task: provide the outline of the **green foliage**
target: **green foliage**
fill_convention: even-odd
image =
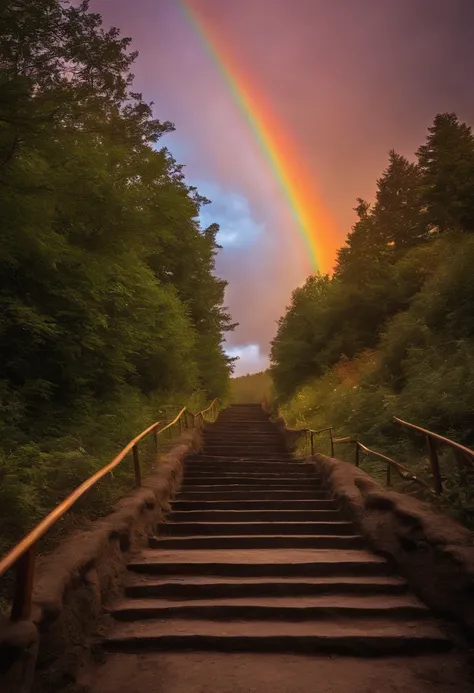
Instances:
[[[474,138],[470,127],[460,122],[454,113],[444,113],[437,115],[429,131],[427,142],[419,148],[417,154],[422,175],[422,185],[421,189],[422,201],[426,206],[426,215],[432,227],[440,232],[453,231],[474,232]]]
[[[158,141],[174,129],[172,124],[155,119],[151,108],[133,88],[130,69],[137,54],[129,51],[130,39],[122,37],[117,29],[104,30],[99,14],[90,13],[86,1],[75,7],[59,0],[16,0],[0,6],[0,455],[2,536],[9,542],[158,416],[160,405],[171,402],[206,401],[226,393],[233,362],[223,352],[224,333],[233,327],[222,301],[226,283],[214,275],[217,225],[202,229],[198,220],[201,206],[209,202],[184,180],[183,169]]]
[[[269,400],[273,398],[273,383],[268,371],[263,371],[258,373],[245,375],[245,376],[230,378],[230,390],[229,399],[231,403],[260,403],[266,398]]]
[[[474,301],[474,242],[472,236],[474,213],[474,140],[470,128],[451,114],[440,114],[429,129],[427,143],[418,149],[418,163],[411,163],[392,151],[389,156],[389,165],[377,183],[376,201],[373,207],[360,198],[356,210],[358,218],[338,256],[334,277],[309,277],[304,287],[295,290],[288,310],[280,320],[271,353],[271,372],[283,412],[292,424],[318,429],[333,425],[337,436],[353,436],[411,466],[417,475],[431,479],[423,438],[408,436],[390,421],[395,415],[474,447],[474,314],[472,308]],[[472,524],[472,492],[457,465],[442,457],[449,490],[444,501],[464,521]],[[380,478],[380,464],[366,459],[367,468]],[[353,460],[353,451],[339,447],[336,454]]]

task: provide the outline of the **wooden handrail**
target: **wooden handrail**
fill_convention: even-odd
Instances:
[[[393,467],[403,479],[414,481],[422,486],[431,493],[438,495],[443,492],[442,480],[436,443],[442,443],[452,448],[463,460],[467,458],[472,466],[474,466],[474,451],[460,444],[432,431],[410,423],[393,416],[394,422],[402,426],[423,434],[426,438],[431,467],[434,488],[429,487],[427,483],[412,473],[408,468],[382,453],[370,449],[355,438],[348,436],[334,439],[332,426],[315,431],[309,428],[299,429],[301,433],[310,434],[311,442],[311,454],[314,455],[314,435],[330,431],[331,456],[334,457],[334,444],[355,443],[355,464],[359,467],[361,451],[379,458],[387,463],[387,485],[391,486],[391,471]]]
[[[438,434],[395,417],[393,417],[394,422],[404,427],[422,434],[425,436],[431,467],[434,484],[434,490],[437,495],[441,494],[443,490],[442,480],[439,460],[437,448],[437,442],[441,443],[450,447],[460,456],[462,456],[463,464],[467,457],[471,466],[474,466],[474,451],[458,443]]]
[[[474,465],[474,451],[459,443],[429,430],[402,420],[397,417],[393,417],[394,422],[402,426],[416,431],[456,450],[467,456],[472,462]]]
[[[154,433],[156,449],[158,449],[158,435],[169,429],[179,421],[182,431],[182,418],[184,414],[188,413],[193,416],[193,428],[197,418],[201,415],[201,426],[204,422],[204,415],[213,410],[219,400],[215,399],[207,408],[194,415],[184,406],[172,421],[158,430],[159,421],[154,423],[130,441],[112,461],[81,484],[41,521],[18,543],[4,556],[0,560],[0,578],[12,567],[17,567],[17,574],[12,606],[11,620],[19,620],[29,618],[31,611],[31,602],[34,578],[34,569],[38,543],[44,536],[69,510],[83,495],[120,464],[129,452],[133,451],[136,487],[141,486],[141,472],[138,451],[138,443],[152,432]]]
[[[359,441],[356,441],[357,448],[382,460],[387,462],[386,479],[387,486],[391,486],[391,475],[390,471],[392,467],[396,470],[400,477],[407,481],[413,481],[423,486],[428,491],[433,492],[431,488],[421,479],[412,473],[408,468],[385,455],[377,451],[372,450],[364,445]],[[359,465],[359,457],[356,452],[357,467]]]

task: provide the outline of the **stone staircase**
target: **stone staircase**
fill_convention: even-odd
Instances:
[[[110,609],[112,624],[103,644],[111,651],[141,652],[145,649],[247,651],[327,652],[372,655],[441,651],[450,648],[450,641],[441,631],[426,607],[411,593],[405,580],[393,575],[386,561],[364,548],[364,540],[343,517],[311,467],[287,452],[277,429],[258,405],[235,405],[223,411],[215,424],[205,426],[203,451],[186,459],[184,480],[165,525],[159,528],[160,536],[150,537],[149,548],[129,564],[124,598]]]

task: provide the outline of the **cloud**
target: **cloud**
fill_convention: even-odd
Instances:
[[[211,200],[211,204],[203,207],[200,216],[202,226],[205,227],[215,222],[221,226],[217,239],[220,244],[227,249],[248,247],[258,243],[259,239],[264,231],[264,224],[255,220],[252,215],[252,211],[248,201],[243,195],[235,192],[223,190],[218,184],[207,181],[195,181],[199,191]]]
[[[266,369],[268,365],[266,355],[261,355],[259,344],[249,344],[241,347],[236,347],[225,349],[229,356],[236,357],[239,359],[235,365],[234,376],[240,376],[262,371]]]
[[[456,111],[461,118],[470,119],[474,110],[474,93],[470,86],[474,63],[472,35],[474,4],[471,0],[331,0],[297,0],[242,0],[233,3],[220,0],[187,0],[200,9],[244,73],[250,74],[299,152],[316,195],[334,217],[342,243],[354,220],[353,207],[358,196],[371,200],[391,148],[412,157],[437,111]],[[177,130],[163,141],[185,166],[188,178],[214,201],[202,214],[203,225],[217,220],[222,226],[220,237],[223,248],[217,259],[217,272],[229,282],[225,299],[239,328],[229,336],[228,348],[240,350],[240,369],[260,367],[292,290],[303,281],[308,266],[303,245],[277,180],[216,62],[212,59],[174,0],[92,0],[91,8],[103,14],[106,26],[114,24],[133,39],[133,47],[141,52],[135,66],[136,88],[155,104],[156,117],[175,122]],[[324,228],[315,229],[323,238]]]

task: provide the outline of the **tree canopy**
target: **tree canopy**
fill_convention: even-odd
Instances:
[[[280,319],[271,352],[271,373],[281,400],[288,400],[308,383],[324,377],[348,359],[356,360],[370,350],[370,367],[360,378],[354,393],[346,393],[344,405],[331,415],[343,425],[350,419],[354,435],[358,430],[369,437],[390,413],[414,417],[423,426],[456,431],[456,436],[474,442],[472,419],[474,380],[474,324],[472,318],[474,283],[472,271],[474,200],[474,139],[470,127],[451,113],[438,114],[428,132],[426,143],[419,147],[413,162],[393,151],[389,152],[388,166],[378,180],[374,204],[358,199],[356,209],[357,219],[338,254],[333,277],[312,275],[304,286],[295,290],[285,315]],[[326,408],[331,409],[331,393]],[[378,403],[374,410],[374,395]]]
[[[223,333],[233,327],[223,304],[225,282],[214,275],[217,225],[202,230],[198,218],[200,207],[208,201],[186,182],[182,168],[159,139],[174,129],[171,123],[155,119],[152,108],[134,88],[130,70],[137,54],[129,51],[130,39],[122,37],[117,29],[104,30],[100,15],[90,12],[86,1],[75,7],[58,0],[13,0],[0,7],[0,230],[0,387],[4,411],[15,417],[13,422],[25,437],[65,411],[72,411],[90,400],[110,399],[125,386],[143,393],[190,393],[199,389],[209,398],[224,393],[232,364],[222,349]]]

